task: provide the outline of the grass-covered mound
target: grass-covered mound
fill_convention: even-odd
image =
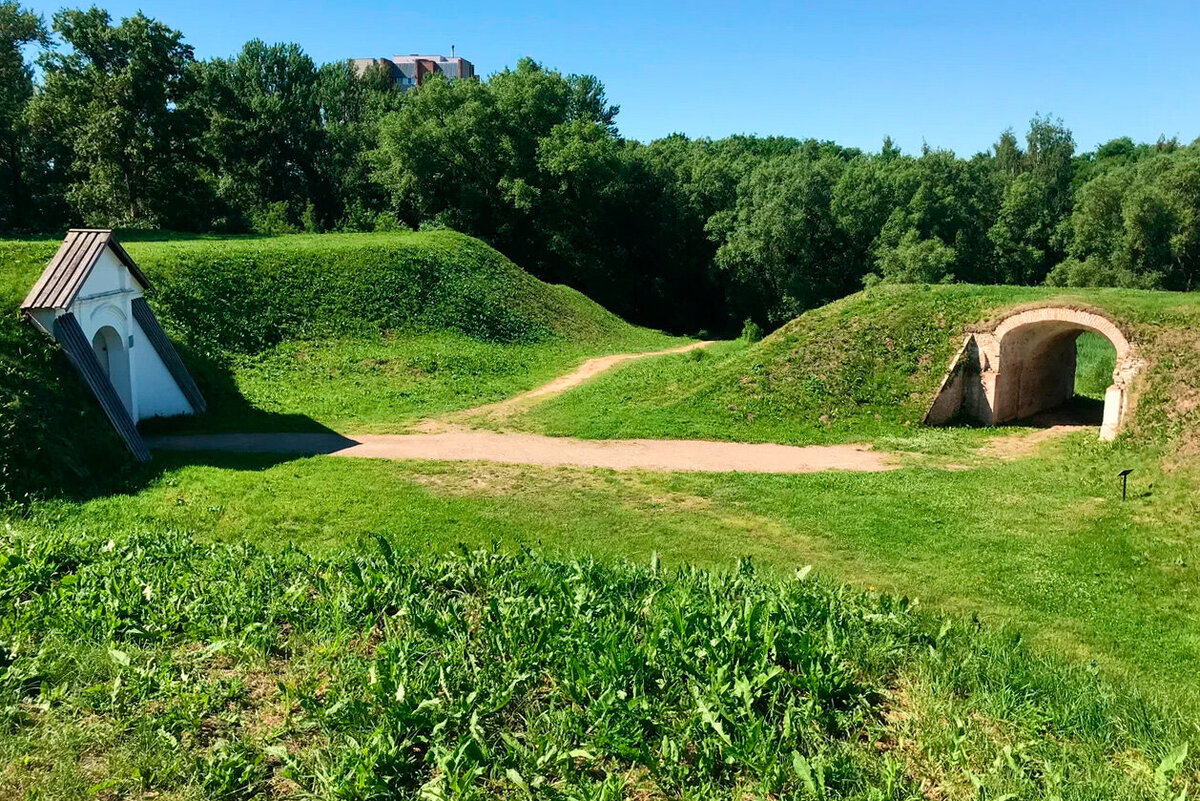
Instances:
[[[292,549],[271,556],[249,546],[203,545],[171,533],[108,540],[21,527],[5,531],[0,576],[0,762],[0,794],[7,798],[156,797],[163,799],[302,797],[349,799],[414,798],[915,798],[1115,799],[1174,798],[1196,769],[1184,751],[1195,731],[1127,690],[1104,684],[1087,670],[1036,657],[1013,636],[922,613],[907,601],[831,588],[802,574],[790,580],[761,578],[745,565],[736,572],[679,571],[479,552],[407,562],[381,538],[321,559]]]
[[[1119,320],[1150,362],[1140,386],[1149,402],[1138,407],[1137,432],[1181,434],[1200,421],[1195,411],[1200,372],[1200,299],[1194,294],[1109,290],[1056,290],[1041,288],[940,285],[936,286],[878,286],[803,314],[757,344],[735,343],[698,354],[631,364],[533,410],[520,425],[553,433],[595,437],[692,437],[797,443],[847,441],[909,436],[923,417],[967,328],[1026,304],[1055,303],[1101,309]]]
[[[329,426],[363,429],[401,425],[425,413],[495,401],[546,380],[594,353],[662,347],[668,337],[629,325],[574,290],[538,281],[482,242],[450,231],[413,233],[267,237],[124,239],[125,246],[154,284],[149,301],[180,348],[210,404],[211,414],[188,425],[245,430]],[[19,303],[57,248],[56,241],[0,243],[0,497],[19,497],[48,488],[85,488],[118,472],[125,461],[123,450],[59,353],[18,315]]]
[[[0,248],[0,501],[22,500],[47,488],[84,487],[94,485],[105,466],[125,467],[127,460],[127,450],[57,346],[23,319],[18,307],[58,245],[43,243],[1,243]]]
[[[158,286],[154,296],[159,313],[192,343],[218,347],[224,352],[255,353],[284,341],[402,332],[454,331],[478,340],[509,344],[539,342],[555,337],[573,341],[596,341],[629,336],[634,328],[572,289],[540,282],[482,241],[449,231],[365,234],[129,242],[127,248]]]

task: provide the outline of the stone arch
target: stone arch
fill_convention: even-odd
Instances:
[[[98,329],[92,339],[92,347],[102,370],[109,379],[126,410],[133,414],[130,372],[129,353],[120,334],[111,326],[106,325]]]
[[[1076,362],[1076,338],[1087,330],[1108,339],[1117,353],[1112,383],[1106,391],[1100,437],[1108,441],[1117,435],[1129,410],[1131,382],[1142,365],[1136,350],[1120,327],[1110,317],[1094,311],[1052,306],[1013,312],[986,329],[970,334],[925,420],[936,425],[960,413],[986,424],[998,424],[1023,419],[1063,404],[1073,398]]]

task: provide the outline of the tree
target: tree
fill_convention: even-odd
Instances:
[[[1140,159],[1128,166],[1110,169],[1082,185],[1066,230],[1070,256],[1049,275],[1048,282],[1058,285],[1110,285],[1152,287],[1187,291],[1195,288],[1200,278],[1200,150],[1195,147],[1168,149]]]
[[[83,219],[94,224],[130,226],[192,228],[207,223],[198,169],[198,120],[190,104],[195,86],[192,72],[193,52],[179,32],[139,13],[114,27],[107,12],[94,7],[88,11],[66,10],[55,15],[53,27],[71,49],[67,53],[47,52],[39,61],[45,73],[45,87],[31,103],[31,120],[62,142],[68,184],[67,199]]]
[[[896,201],[872,249],[875,256],[875,267],[885,276],[892,274],[894,280],[912,271],[894,269],[896,265],[905,264],[910,253],[937,254],[937,258],[922,260],[922,281],[942,281],[953,275],[959,280],[986,282],[992,278],[988,266],[991,249],[986,236],[988,223],[995,217],[994,173],[989,165],[975,160],[966,162],[943,150],[927,150],[918,158],[907,162],[895,173]],[[924,240],[936,243],[918,251],[912,250]],[[933,265],[941,265],[942,275],[928,274]]]
[[[368,230],[373,229],[380,214],[393,212],[388,194],[371,176],[372,168],[369,153],[379,139],[379,127],[383,118],[401,108],[404,94],[392,81],[389,73],[381,65],[374,65],[359,75],[348,61],[322,65],[317,73],[317,97],[327,145],[319,168],[324,175],[323,184],[333,192],[329,211],[333,217],[325,221],[343,228]]]
[[[1045,187],[1033,173],[1021,173],[1010,182],[1005,190],[997,220],[987,234],[996,249],[996,262],[995,279],[1003,283],[1018,284],[1040,283],[1049,271],[1055,257],[1049,248],[1055,225]]]
[[[730,275],[736,292],[731,301],[740,316],[749,316],[774,328],[806,309],[854,290],[862,278],[862,265],[849,257],[848,238],[830,211],[833,190],[845,168],[845,160],[828,154],[814,158],[807,153],[796,153],[761,163],[742,183],[729,235],[716,254],[716,265]]]
[[[295,44],[268,45],[260,40],[251,40],[234,59],[215,59],[202,65],[198,71],[208,123],[204,143],[217,175],[217,194],[231,212],[231,227],[264,226],[270,214],[273,228],[279,227],[281,212],[290,226],[298,226],[307,205],[313,203],[318,219],[332,222],[341,212],[323,168],[328,143],[322,124],[317,71],[311,59]]]
[[[43,20],[32,12],[21,9],[15,0],[4,0],[0,5],[0,230],[26,227],[32,222],[30,212],[33,196],[30,180],[33,167],[30,149],[30,133],[26,120],[27,106],[33,95],[32,71],[23,58],[22,46],[33,43],[47,46],[49,42]]]

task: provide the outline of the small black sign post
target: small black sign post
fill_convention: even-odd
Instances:
[[[1118,474],[1122,479],[1122,501],[1126,501],[1127,485],[1128,477],[1132,470],[1133,469],[1125,469]]]

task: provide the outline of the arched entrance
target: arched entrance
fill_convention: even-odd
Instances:
[[[1111,319],[1096,312],[1060,307],[1047,307],[1015,313],[1000,320],[991,330],[970,335],[945,380],[925,420],[938,425],[960,414],[989,425],[1024,420],[1072,401],[1075,396],[1078,338],[1086,331],[1107,339],[1116,353],[1111,383],[1104,392],[1100,439],[1112,439],[1121,427],[1129,406],[1129,388],[1142,363],[1125,335]]]
[[[132,414],[131,389],[128,352],[119,333],[111,326],[103,326],[95,334],[92,341],[93,350],[103,372],[107,375],[123,405]]]

